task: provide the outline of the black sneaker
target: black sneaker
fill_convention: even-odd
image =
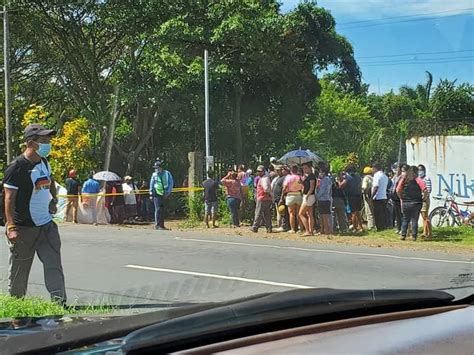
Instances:
[[[256,229],[252,227],[251,226],[250,231],[254,232],[252,233],[257,233],[258,231],[258,229]]]
[[[406,238],[406,236],[402,236],[401,235],[400,240],[405,240]]]

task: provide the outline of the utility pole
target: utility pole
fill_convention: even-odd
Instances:
[[[114,92],[114,99],[113,103],[111,119],[108,130],[107,139],[106,152],[104,164],[103,170],[108,171],[110,167],[111,153],[112,153],[114,134],[115,128],[115,124],[118,113],[118,103],[119,89],[119,85],[116,85]]]
[[[3,7],[3,29],[4,31],[3,36],[4,44],[3,42],[4,56],[4,82],[5,108],[5,119],[6,161],[8,165],[11,161],[12,157],[12,140],[11,117],[11,96],[10,73],[10,60],[9,56],[10,48],[10,37],[8,15],[7,8],[5,4]]]
[[[205,160],[206,158],[206,176],[211,167],[212,163],[212,158],[210,155],[210,134],[209,129],[210,131],[209,122],[209,85],[208,80],[209,82],[208,75],[208,51],[206,48],[204,51],[204,78],[205,84],[204,82],[205,92],[205,137],[206,155]]]

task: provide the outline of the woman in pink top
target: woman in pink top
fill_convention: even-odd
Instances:
[[[415,166],[410,166],[407,171],[405,176],[401,178],[400,182],[398,183],[396,191],[401,201],[402,217],[401,239],[404,241],[407,235],[408,226],[411,221],[412,229],[412,237],[416,242],[418,229],[418,221],[423,202],[428,196],[425,182],[418,177],[418,168]]]
[[[298,212],[302,203],[302,192],[303,186],[301,177],[298,173],[298,166],[294,165],[291,168],[291,174],[286,177],[284,181],[283,186],[282,201],[285,196],[285,203],[288,208],[289,214],[290,224],[291,228],[290,233],[296,233],[298,226],[298,217]]]
[[[237,177],[237,172],[230,170],[227,174],[221,181],[226,190],[226,197],[227,205],[230,211],[232,218],[232,227],[240,227],[239,210],[242,197],[240,180]]]

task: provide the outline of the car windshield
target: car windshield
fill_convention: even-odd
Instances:
[[[407,289],[444,290],[459,298],[473,294],[474,238],[474,22],[472,1],[242,0],[139,0],[9,0],[3,5],[3,76],[0,148],[1,213],[0,274],[0,318],[65,314],[131,314],[297,289],[320,288],[349,289]]]

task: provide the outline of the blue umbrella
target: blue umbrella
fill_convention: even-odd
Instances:
[[[312,162],[317,163],[323,161],[324,161],[321,157],[314,153],[309,150],[304,150],[298,149],[300,150],[294,150],[287,153],[279,159],[279,161],[285,164],[289,165],[296,164],[300,164],[308,162]]]

